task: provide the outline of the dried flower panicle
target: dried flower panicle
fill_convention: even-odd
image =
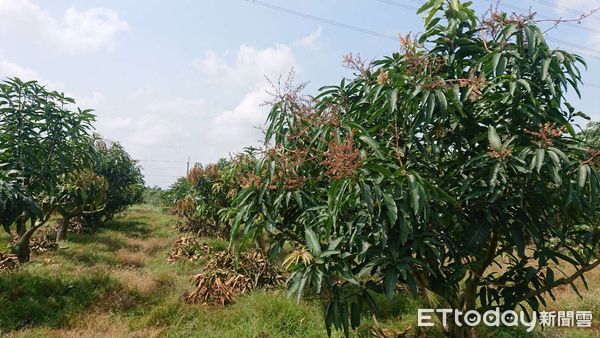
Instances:
[[[343,56],[342,63],[346,68],[357,71],[363,76],[365,80],[369,80],[371,72],[371,66],[370,62],[360,56],[360,54],[354,55],[352,53],[348,53]]]
[[[326,174],[330,176],[335,180],[344,178],[354,176],[361,164],[362,160],[360,150],[354,146],[353,132],[351,131],[347,139],[341,142],[337,138],[334,134],[333,134],[329,143],[328,150],[324,155],[326,159],[321,163],[327,167]]]
[[[261,185],[262,181],[260,177],[254,173],[247,173],[247,174],[243,176],[240,180],[240,187],[243,189],[247,189],[251,187],[258,187]]]
[[[512,152],[510,148],[504,148],[500,150],[495,150],[497,149],[490,148],[489,151],[490,157],[494,158],[495,159],[505,159],[510,156],[511,152]]]
[[[525,129],[524,132],[534,137],[533,138],[532,143],[536,144],[541,147],[548,147],[553,145],[553,140],[563,135],[565,129],[564,126],[557,127],[555,123],[551,123],[547,122],[540,125],[539,131],[532,131]]]
[[[191,184],[194,185],[198,184],[199,180],[200,181],[203,174],[203,168],[201,164],[200,163],[196,163],[189,171],[186,177],[186,181]]]
[[[387,84],[389,81],[389,74],[384,68],[380,68],[378,77],[377,78],[377,83],[380,84]]]
[[[301,188],[304,184],[305,179],[298,172],[300,167],[309,160],[309,149],[306,147],[301,149],[285,149],[281,148],[277,149],[272,149],[267,152],[271,159],[275,160],[276,164],[275,169],[275,173],[271,180],[270,184],[267,188],[270,190],[274,190],[278,189],[280,184],[287,190],[296,190]]]

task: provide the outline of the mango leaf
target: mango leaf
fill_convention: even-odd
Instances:
[[[320,243],[317,236],[313,230],[309,228],[305,228],[305,238],[307,245],[313,256],[319,256],[321,253],[321,248]]]
[[[502,143],[500,138],[497,133],[496,130],[493,126],[489,126],[488,129],[488,139],[490,144],[492,148],[498,151],[500,151],[502,147]]]

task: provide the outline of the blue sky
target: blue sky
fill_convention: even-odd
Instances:
[[[241,0],[104,1],[94,0],[0,0],[0,75],[37,79],[76,98],[80,106],[97,110],[97,131],[108,138],[120,141],[143,166],[147,184],[165,187],[184,174],[187,159],[207,163],[241,150],[243,146],[255,144],[262,138],[258,127],[267,115],[261,104],[267,97],[265,76],[274,79],[294,68],[299,82],[310,81],[308,92],[314,92],[319,86],[336,83],[350,72],[341,65],[342,56],[350,51],[371,59],[386,55],[398,49],[397,42],[270,9]],[[421,32],[421,19],[409,7],[417,7],[419,0],[311,0],[301,1],[261,0],[268,3],[392,36],[402,33]],[[600,121],[600,28],[600,12],[578,25],[563,25],[547,34],[552,39],[585,47],[581,48],[554,41],[553,45],[577,52],[587,57],[589,68],[584,75],[583,100],[575,100],[577,107]],[[534,10],[542,16],[572,18],[578,16],[570,11],[600,8],[600,0],[503,0],[500,7],[512,12],[514,7]],[[489,6],[490,0],[475,0],[481,14]]]

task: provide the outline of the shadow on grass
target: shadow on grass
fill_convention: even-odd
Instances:
[[[129,237],[145,237],[153,233],[153,230],[149,228],[148,224],[150,223],[150,220],[145,217],[131,217],[131,216],[126,219],[119,218],[108,221],[103,224],[101,228],[107,230],[109,230],[121,233]]]
[[[88,250],[78,251],[65,250],[60,252],[60,255],[71,261],[82,263],[87,266],[93,266],[99,264],[103,264],[111,266],[116,266],[120,264],[116,258],[114,254],[109,254],[104,252],[94,251],[86,251]]]
[[[0,275],[0,331],[7,331],[40,325],[46,325],[52,327],[60,327],[67,324],[70,317],[79,313],[87,308],[93,303],[103,297],[111,290],[118,287],[106,274],[99,273],[75,278],[50,277],[34,275],[23,271],[12,274]]]
[[[97,232],[95,233],[82,234],[78,235],[73,235],[68,238],[68,241],[74,243],[84,245],[93,245],[100,244],[105,246],[107,251],[115,251],[127,245],[124,239],[114,236],[110,236],[104,235],[101,233]]]

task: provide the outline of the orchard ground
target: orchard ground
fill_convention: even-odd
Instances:
[[[299,304],[286,297],[284,289],[256,291],[242,297],[233,305],[221,308],[184,304],[181,295],[192,289],[190,277],[198,272],[206,261],[167,263],[166,258],[175,241],[182,235],[174,229],[176,219],[151,206],[136,206],[108,223],[95,233],[70,234],[68,240],[60,249],[35,256],[17,272],[0,274],[0,334],[15,337],[230,337],[326,337],[321,303],[315,299],[303,301]],[[590,329],[535,330],[534,337],[600,337],[600,268],[588,275],[589,291],[580,282],[576,284],[583,298],[579,298],[570,287],[561,287],[555,293],[557,301],[548,303],[548,310],[593,310],[594,326]],[[351,335],[358,337],[370,337],[372,329],[392,335],[410,328],[408,337],[415,334],[417,308],[428,308],[425,298],[415,299],[407,294],[401,294],[388,303],[383,297],[377,297],[381,311],[375,325],[368,313],[360,328]],[[533,336],[524,332],[504,329],[493,331],[483,329],[478,332],[481,337]],[[424,332],[429,337],[444,337],[438,326]],[[228,246],[224,241],[210,240],[209,244],[217,249],[224,249]],[[0,237],[0,247],[6,248],[8,237],[3,233]],[[341,333],[334,332],[334,336],[341,337]]]

